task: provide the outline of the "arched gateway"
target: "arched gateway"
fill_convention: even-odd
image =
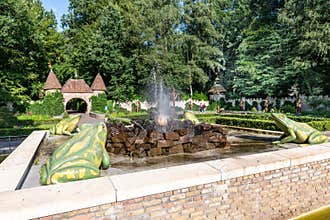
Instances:
[[[89,113],[91,110],[91,97],[96,96],[105,92],[106,88],[103,80],[100,74],[98,73],[94,80],[94,82],[90,88],[83,79],[69,79],[62,87],[55,74],[51,68],[44,87],[45,94],[52,93],[56,91],[60,91],[63,95],[63,101],[65,109],[67,104],[70,100],[78,98],[84,100],[87,105],[87,109],[86,113]]]

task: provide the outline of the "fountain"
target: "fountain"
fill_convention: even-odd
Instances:
[[[194,125],[192,121],[188,120],[183,120],[176,118],[175,112],[171,110],[170,103],[170,96],[167,89],[164,85],[162,78],[157,76],[157,71],[155,67],[151,70],[151,76],[153,80],[152,89],[154,106],[156,106],[155,111],[151,113],[147,119],[141,120],[132,120],[132,125],[127,127],[120,123],[114,124],[108,124],[108,139],[106,148],[111,153],[122,155],[131,155],[139,157],[167,155],[181,153],[193,153],[199,151],[225,147],[227,142],[225,132],[218,126],[203,123]]]

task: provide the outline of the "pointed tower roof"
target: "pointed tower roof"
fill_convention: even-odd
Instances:
[[[44,90],[57,89],[61,89],[62,87],[60,83],[52,69],[50,69],[47,79],[44,86]]]
[[[98,73],[95,78],[93,83],[91,87],[93,89],[91,90],[98,91],[106,91],[106,87],[102,77],[100,74],[101,73]]]

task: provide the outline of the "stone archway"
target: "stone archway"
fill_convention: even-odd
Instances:
[[[80,98],[73,98],[68,101],[65,107],[65,109],[69,114],[69,112],[76,113],[83,113],[87,112],[87,105],[86,101]]]
[[[90,113],[91,109],[91,97],[95,94],[91,93],[63,93],[64,102],[64,106],[66,107],[68,102],[73,99],[81,99],[86,102],[87,106],[87,108],[86,113]]]

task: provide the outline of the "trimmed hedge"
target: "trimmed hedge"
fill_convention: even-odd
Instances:
[[[50,129],[53,125],[43,125],[34,127],[14,128],[4,128],[0,129],[0,136],[15,136],[28,135],[32,133],[33,131],[38,130],[46,130]]]
[[[268,120],[250,119],[239,118],[227,117],[218,117],[216,118],[208,118],[206,122],[211,123],[215,120],[216,123],[225,125],[243,127],[254,128],[268,130],[280,131],[280,130],[273,121]],[[309,124],[309,125],[318,130],[323,131],[330,130],[330,120],[325,120],[323,121],[311,121],[306,123]]]
[[[60,121],[60,119],[54,119],[38,120],[29,119],[25,119],[23,120],[18,120],[18,125],[21,126],[36,126],[46,124],[52,124],[56,123]]]
[[[241,118],[225,117],[219,117],[215,120],[217,124],[221,124],[225,125],[242,127],[255,128],[259,129],[268,130],[280,131],[280,130],[273,121],[268,120],[248,119]]]
[[[269,113],[263,114],[220,114],[222,115],[211,113],[213,114],[196,114],[196,117],[200,119],[201,117],[201,119],[209,117],[226,117],[226,118],[230,117],[234,118],[251,119],[270,120],[272,120],[271,116]],[[287,115],[287,117],[298,122],[302,122],[321,121],[326,121],[330,120],[330,118],[313,117],[309,116],[301,116]]]

